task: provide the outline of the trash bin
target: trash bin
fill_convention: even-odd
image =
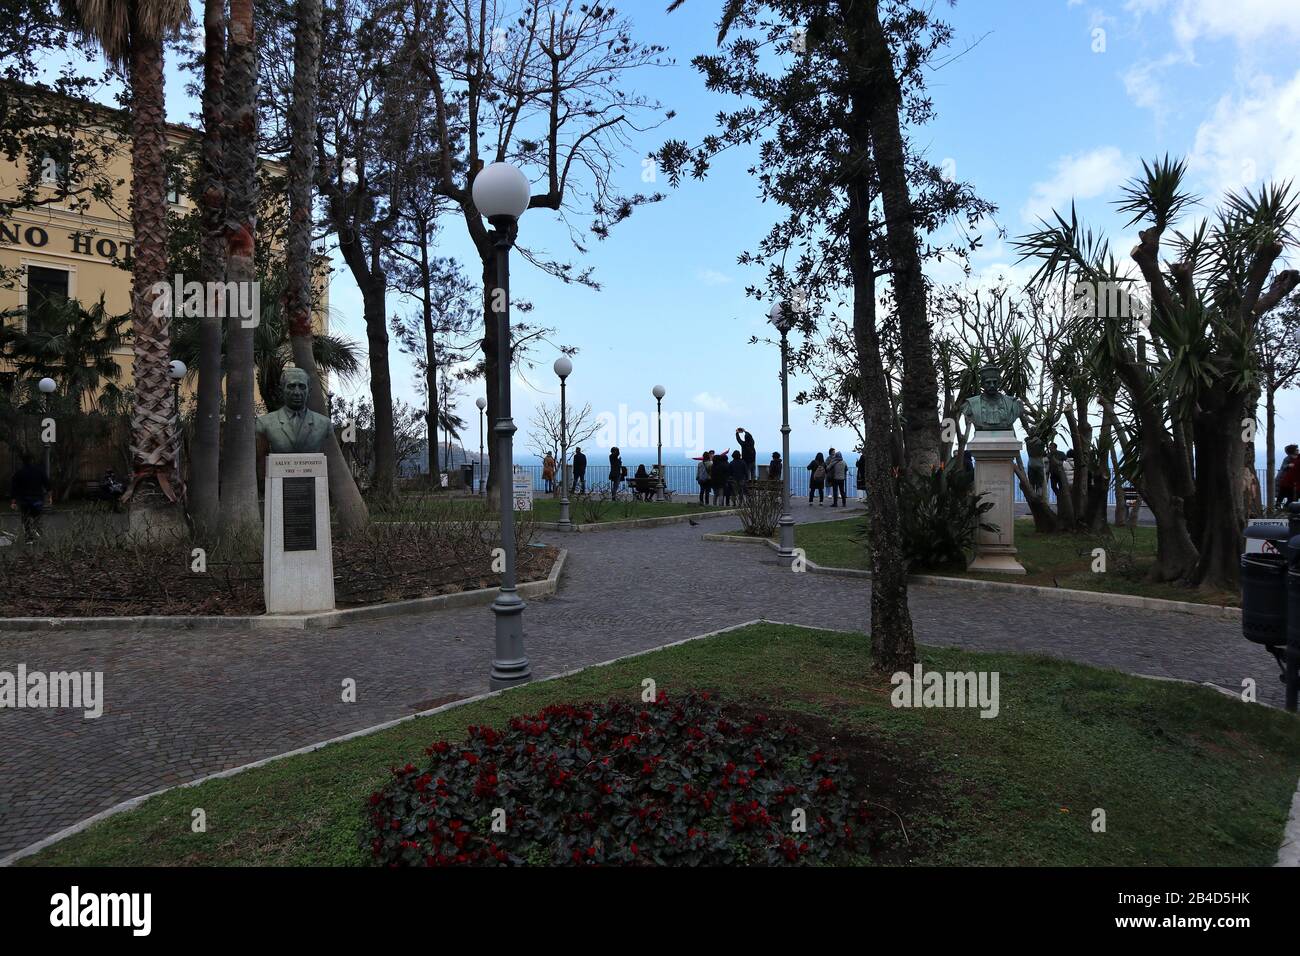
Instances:
[[[1293,594],[1295,584],[1288,588],[1288,577],[1297,577],[1295,570],[1288,576],[1287,562],[1283,554],[1247,553],[1241,557],[1241,595],[1243,635],[1250,641],[1267,646],[1282,645],[1287,639],[1288,600],[1300,601],[1300,594]],[[1300,618],[1300,602],[1295,608]]]
[[[474,483],[474,465],[471,463],[465,463],[461,466],[462,480],[463,484],[466,489],[472,490]]]

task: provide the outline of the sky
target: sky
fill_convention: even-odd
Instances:
[[[1113,208],[1121,187],[1147,160],[1167,154],[1187,158],[1192,190],[1206,198],[1300,175],[1300,23],[1293,0],[962,0],[951,7],[939,0],[936,10],[955,27],[954,58],[927,78],[937,118],[911,135],[929,155],[999,208],[973,261],[978,281],[1030,275],[1009,244],[1054,209],[1067,210],[1073,197],[1085,222],[1108,234],[1119,257],[1126,256],[1137,234]],[[552,341],[537,348],[538,368],[522,371],[515,382],[516,461],[533,461],[522,449],[535,405],[558,401],[558,381],[549,369],[559,344],[578,347],[567,397],[623,425],[609,437],[622,443],[625,463],[654,460],[654,436],[639,426],[654,410],[653,385],[664,385],[665,459],[731,446],[737,425],[756,434],[761,461],[779,447],[780,397],[777,348],[771,342],[748,345],[751,335],[769,339],[765,305],[745,296],[745,287],[763,282],[761,269],[739,267],[736,256],[760,239],[779,211],[760,202],[756,183],[745,173],[754,156],[741,151],[721,158],[705,181],[654,185],[668,194],[663,202],[639,209],[604,241],[588,238],[586,255],[574,253],[567,233],[547,210],[530,210],[520,220],[520,244],[594,268],[600,291],[561,283],[515,257],[511,295],[534,303],[531,320],[557,329]],[[667,137],[698,141],[728,101],[709,93],[689,60],[714,48],[719,0],[692,0],[670,15],[665,0],[625,0],[620,9],[632,19],[637,40],[666,44],[674,65],[646,70],[631,85],[678,114],[623,155],[621,188],[644,190],[642,158]],[[360,295],[340,260],[330,288],[333,329],[365,346]],[[852,432],[828,429],[805,407],[791,406],[792,448],[798,452],[855,445]],[[1281,396],[1279,444],[1300,439],[1300,398],[1293,392]],[[414,368],[392,345],[395,397],[417,403]],[[169,65],[169,118],[187,122],[198,109]],[[447,228],[440,253],[475,262],[462,226]],[[456,409],[468,423],[465,445],[476,442],[478,387],[466,390]],[[950,266],[937,265],[930,273],[939,282],[956,278]],[[389,312],[415,307],[391,294]],[[791,394],[809,384],[795,376]]]

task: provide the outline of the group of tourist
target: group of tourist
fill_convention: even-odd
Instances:
[[[825,506],[825,490],[829,486],[832,492],[832,507],[847,506],[846,484],[848,465],[841,452],[832,447],[826,454],[819,453],[805,466],[810,474],[808,502],[811,506],[816,496],[819,506]],[[859,491],[865,491],[865,454],[859,456],[856,465],[856,486]]]

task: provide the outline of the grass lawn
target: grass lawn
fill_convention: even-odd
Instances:
[[[947,570],[923,573],[1041,586],[1139,595],[1147,597],[1221,605],[1238,606],[1241,598],[1237,592],[1191,589],[1175,584],[1158,584],[1145,581],[1145,573],[1155,559],[1156,528],[1139,525],[1133,532],[1117,528],[1112,538],[1065,534],[1049,535],[1035,533],[1032,519],[1018,519],[1015,532],[1016,556],[1028,573],[1020,576]],[[795,544],[805,550],[808,558],[819,565],[846,568],[869,569],[869,552],[863,538],[864,518],[801,524],[795,527]],[[1100,547],[1106,551],[1106,572],[1093,573],[1093,550]]]
[[[984,720],[975,709],[897,709],[891,706],[889,680],[871,674],[866,637],[763,624],[549,681],[224,779],[163,794],[22,862],[26,865],[363,865],[369,856],[359,848],[364,797],[387,780],[389,766],[423,762],[423,748],[437,739],[463,739],[467,724],[503,726],[508,717],[558,702],[636,698],[647,676],[670,696],[692,689],[711,689],[735,704],[781,713],[824,728],[826,748],[869,757],[872,774],[858,774],[866,798],[899,826],[888,833],[889,860],[922,864],[1163,865],[1272,865],[1300,770],[1300,741],[1295,716],[1260,705],[1247,705],[1205,688],[1148,680],[1036,656],[921,649],[926,670],[998,672],[1000,714]],[[190,832],[191,810],[206,811],[207,833]],[[1092,830],[1096,808],[1105,810],[1105,833]]]
[[[384,513],[381,520],[413,520],[418,518],[439,517],[449,514],[479,512],[484,518],[495,519],[497,513],[495,509],[489,509],[481,499],[423,497],[405,501]],[[644,518],[690,515],[725,509],[700,504],[694,500],[674,502],[621,501],[604,505],[595,521],[605,522]],[[535,521],[550,522],[559,521],[560,503],[558,499],[538,496],[534,498],[532,516]],[[570,520],[574,523],[591,523],[593,519],[576,498],[570,497]]]

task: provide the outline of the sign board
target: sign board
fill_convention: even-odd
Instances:
[[[447,472],[440,472],[440,485],[443,489],[449,487],[449,476]]]
[[[533,511],[533,490],[531,474],[522,469],[516,468],[513,473],[513,511]]]
[[[1289,525],[1289,520],[1285,518],[1257,518],[1248,519],[1247,528],[1265,527],[1270,529],[1277,528],[1277,540],[1286,540],[1290,538]],[[1253,538],[1247,537],[1246,542],[1246,553],[1255,553],[1278,554],[1279,551],[1272,542],[1266,539]]]
[[[315,551],[317,543],[315,477],[284,477],[282,492],[282,529],[283,547],[286,552],[303,551]]]

